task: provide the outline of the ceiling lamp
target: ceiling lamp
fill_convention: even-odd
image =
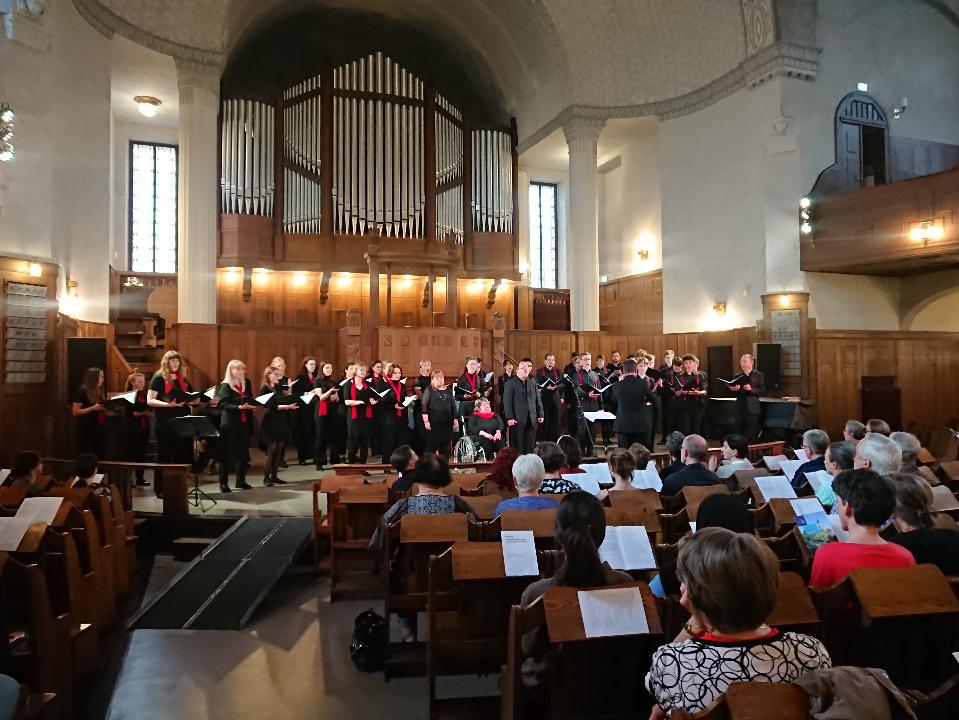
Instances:
[[[161,104],[160,100],[152,96],[139,95],[132,98],[137,105],[138,111],[144,116],[149,118],[155,116]]]

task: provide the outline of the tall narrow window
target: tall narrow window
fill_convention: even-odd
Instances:
[[[530,250],[530,284],[534,287],[555,289],[558,285],[557,241],[557,184],[531,182],[529,188]]]
[[[177,146],[139,142],[131,142],[129,164],[130,171],[129,186],[130,190],[129,209],[129,270],[136,272],[175,273],[177,268]]]

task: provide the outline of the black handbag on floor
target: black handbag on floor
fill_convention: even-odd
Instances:
[[[354,621],[354,628],[350,650],[350,656],[357,669],[364,672],[375,672],[383,669],[387,628],[385,619],[371,608],[357,616]]]

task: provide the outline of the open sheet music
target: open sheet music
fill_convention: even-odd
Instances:
[[[581,591],[577,593],[586,637],[590,638],[640,634],[649,634],[649,628],[641,594],[637,587]]]
[[[792,482],[796,472],[804,463],[802,460],[784,460],[780,462],[780,468],[788,479]]]
[[[781,455],[769,456],[763,456],[763,461],[767,468],[773,471],[779,471],[781,462],[788,461],[787,455],[779,454]]]
[[[657,568],[656,562],[646,529],[642,526],[624,526],[607,526],[605,539],[599,549],[600,557],[614,569],[621,570],[644,570]]]
[[[827,472],[819,470],[821,471],[807,472],[806,474],[806,478],[812,488],[817,492],[824,485],[832,486],[833,476]]]
[[[758,477],[754,479],[762,497],[765,502],[775,498],[796,499],[797,497],[795,490],[791,485],[788,479],[783,476],[769,476],[765,477]]]
[[[24,499],[15,517],[27,520],[31,523],[38,522],[48,525],[52,524],[63,502],[64,498],[60,497],[29,497]]]
[[[645,468],[641,470],[634,470],[631,483],[632,487],[639,489],[652,489],[658,492],[661,492],[663,484],[658,472],[654,469]]]
[[[8,517],[0,518],[0,550],[10,552],[18,551],[17,550],[32,522],[29,518]]]
[[[584,412],[583,414],[586,419],[591,422],[595,422],[599,420],[614,420],[617,418],[614,414],[607,411],[596,411],[594,412]]]
[[[10,469],[0,469],[0,485],[5,482],[11,471]]]

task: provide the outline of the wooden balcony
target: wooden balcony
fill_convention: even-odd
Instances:
[[[864,189],[818,200],[812,195],[811,216],[812,233],[800,235],[801,249],[801,267],[803,271],[899,276],[959,267],[959,167],[949,171]]]

